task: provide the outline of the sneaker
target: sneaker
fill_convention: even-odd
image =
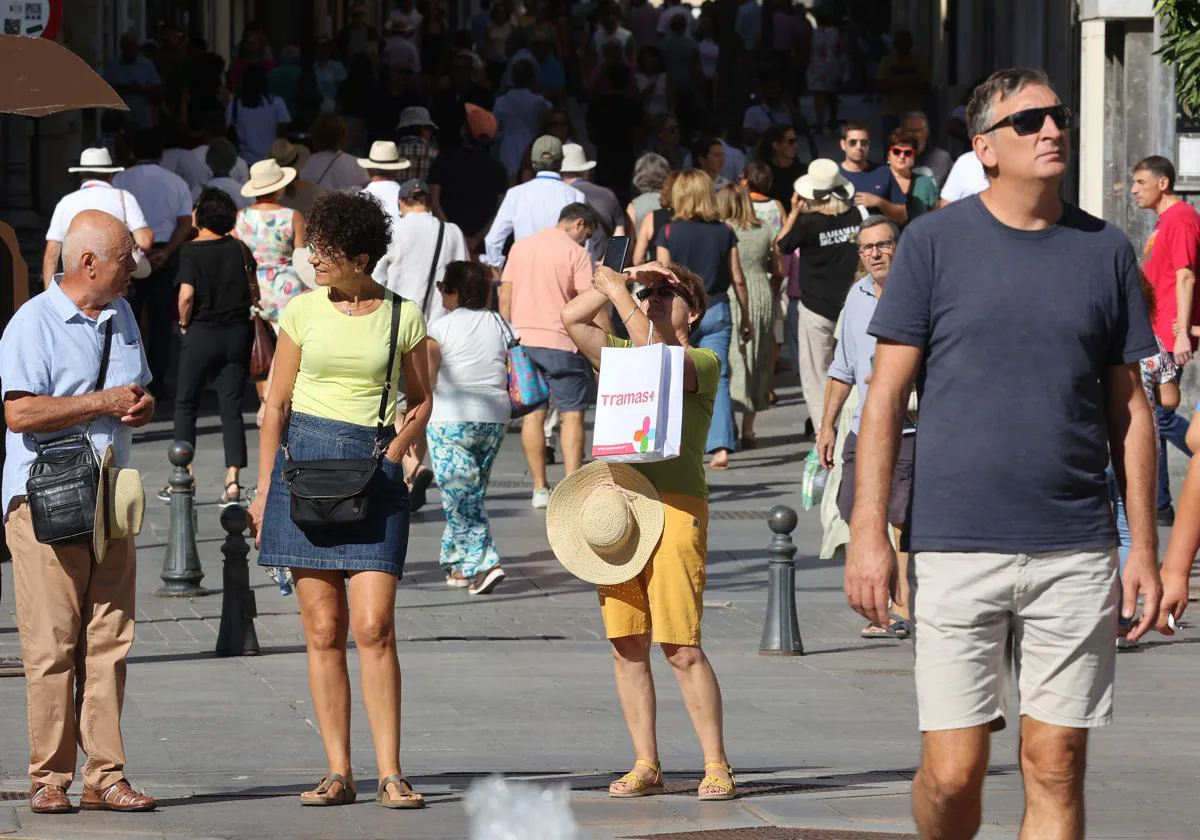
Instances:
[[[169,503],[171,496],[171,490],[169,485],[165,485],[160,489],[156,495],[159,500]]]
[[[531,502],[532,509],[544,509],[548,507],[550,496],[550,492],[549,488],[540,488],[533,491]]]
[[[1175,519],[1175,510],[1172,504],[1157,511],[1157,524],[1160,526],[1170,527],[1174,525]]]
[[[468,590],[468,594],[473,595],[482,595],[490,593],[494,587],[507,576],[500,566],[495,566],[489,570],[477,574],[471,578]]]

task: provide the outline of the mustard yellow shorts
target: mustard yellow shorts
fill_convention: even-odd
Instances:
[[[665,513],[663,535],[643,571],[635,578],[623,584],[597,587],[607,638],[652,634],[652,641],[658,644],[699,645],[706,573],[708,504],[706,499],[678,494],[662,494]]]

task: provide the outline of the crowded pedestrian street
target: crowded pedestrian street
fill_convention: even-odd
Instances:
[[[159,799],[160,810],[136,821],[120,814],[84,813],[66,818],[31,815],[21,801],[0,802],[0,830],[16,838],[167,838],[181,840],[274,836],[302,839],[409,837],[452,840],[471,836],[463,797],[473,782],[493,774],[571,788],[570,805],[584,838],[699,837],[883,839],[913,836],[908,793],[918,757],[910,642],[859,639],[860,622],[844,605],[841,560],[819,560],[820,526],[816,511],[801,511],[796,531],[796,601],[805,657],[759,656],[766,605],[770,507],[799,504],[799,454],[807,449],[792,418],[803,415],[797,386],[781,394],[781,410],[763,417],[760,449],[737,457],[736,468],[712,480],[713,525],[704,642],[724,685],[730,758],[747,793],[737,802],[706,804],[693,801],[700,762],[678,699],[664,692],[660,742],[669,795],[632,803],[612,802],[604,790],[626,763],[628,748],[615,736],[622,727],[593,589],[565,573],[545,544],[543,512],[529,509],[519,435],[508,434],[493,474],[488,509],[510,578],[488,599],[445,587],[436,561],[443,519],[434,503],[415,517],[408,565],[397,596],[396,629],[405,687],[402,742],[406,771],[430,803],[423,811],[397,816],[365,804],[319,811],[295,807],[295,798],[324,768],[305,679],[304,639],[295,600],[252,567],[261,656],[214,658],[221,608],[223,531],[214,499],[220,491],[219,419],[214,412],[200,420],[197,462],[197,548],[209,596],[189,599],[157,598],[168,534],[168,505],[152,504],[139,540],[137,639],[132,651],[122,727],[140,786]],[[1156,638],[1118,659],[1116,725],[1099,733],[1090,749],[1088,838],[1184,840],[1200,836],[1200,761],[1193,746],[1200,733],[1200,712],[1188,698],[1200,675],[1190,630],[1171,640]],[[994,741],[981,838],[1013,838],[1023,810],[1014,733],[1000,733]],[[6,794],[25,796],[24,679],[0,679],[0,700],[10,724],[0,728],[0,786]],[[159,421],[136,435],[133,460],[148,486],[160,486],[169,475],[170,423]],[[0,656],[17,655],[17,632],[9,605],[0,621]],[[369,732],[361,706],[353,710],[353,750],[369,757]],[[758,829],[747,834],[690,834],[717,829]],[[3,592],[11,592],[11,565],[4,565]],[[767,827],[825,831],[765,833]]]

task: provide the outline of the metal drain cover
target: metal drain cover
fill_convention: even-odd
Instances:
[[[837,829],[820,829],[765,827],[761,828],[725,829],[647,835],[640,835],[630,840],[918,840],[917,835],[858,831]]]
[[[0,801],[23,801],[28,799],[29,795],[28,791],[0,790]]]
[[[18,656],[6,656],[0,656],[0,677],[20,677],[24,676],[24,670],[22,658]]]

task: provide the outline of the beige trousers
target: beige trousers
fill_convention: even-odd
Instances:
[[[82,773],[85,785],[102,790],[123,778],[125,759],[120,723],[126,676],[126,659],[134,637],[136,561],[132,540],[110,540],[103,564],[95,562],[90,544],[50,547],[36,541],[27,503],[13,509],[7,524],[7,543],[12,553],[20,643],[26,676],[30,754],[29,774],[32,782],[70,787],[77,767],[76,741],[86,754]]]
[[[823,412],[823,400],[829,368],[832,362],[836,341],[835,322],[809,310],[799,303],[798,347],[799,367],[802,391],[814,429],[819,430]]]

